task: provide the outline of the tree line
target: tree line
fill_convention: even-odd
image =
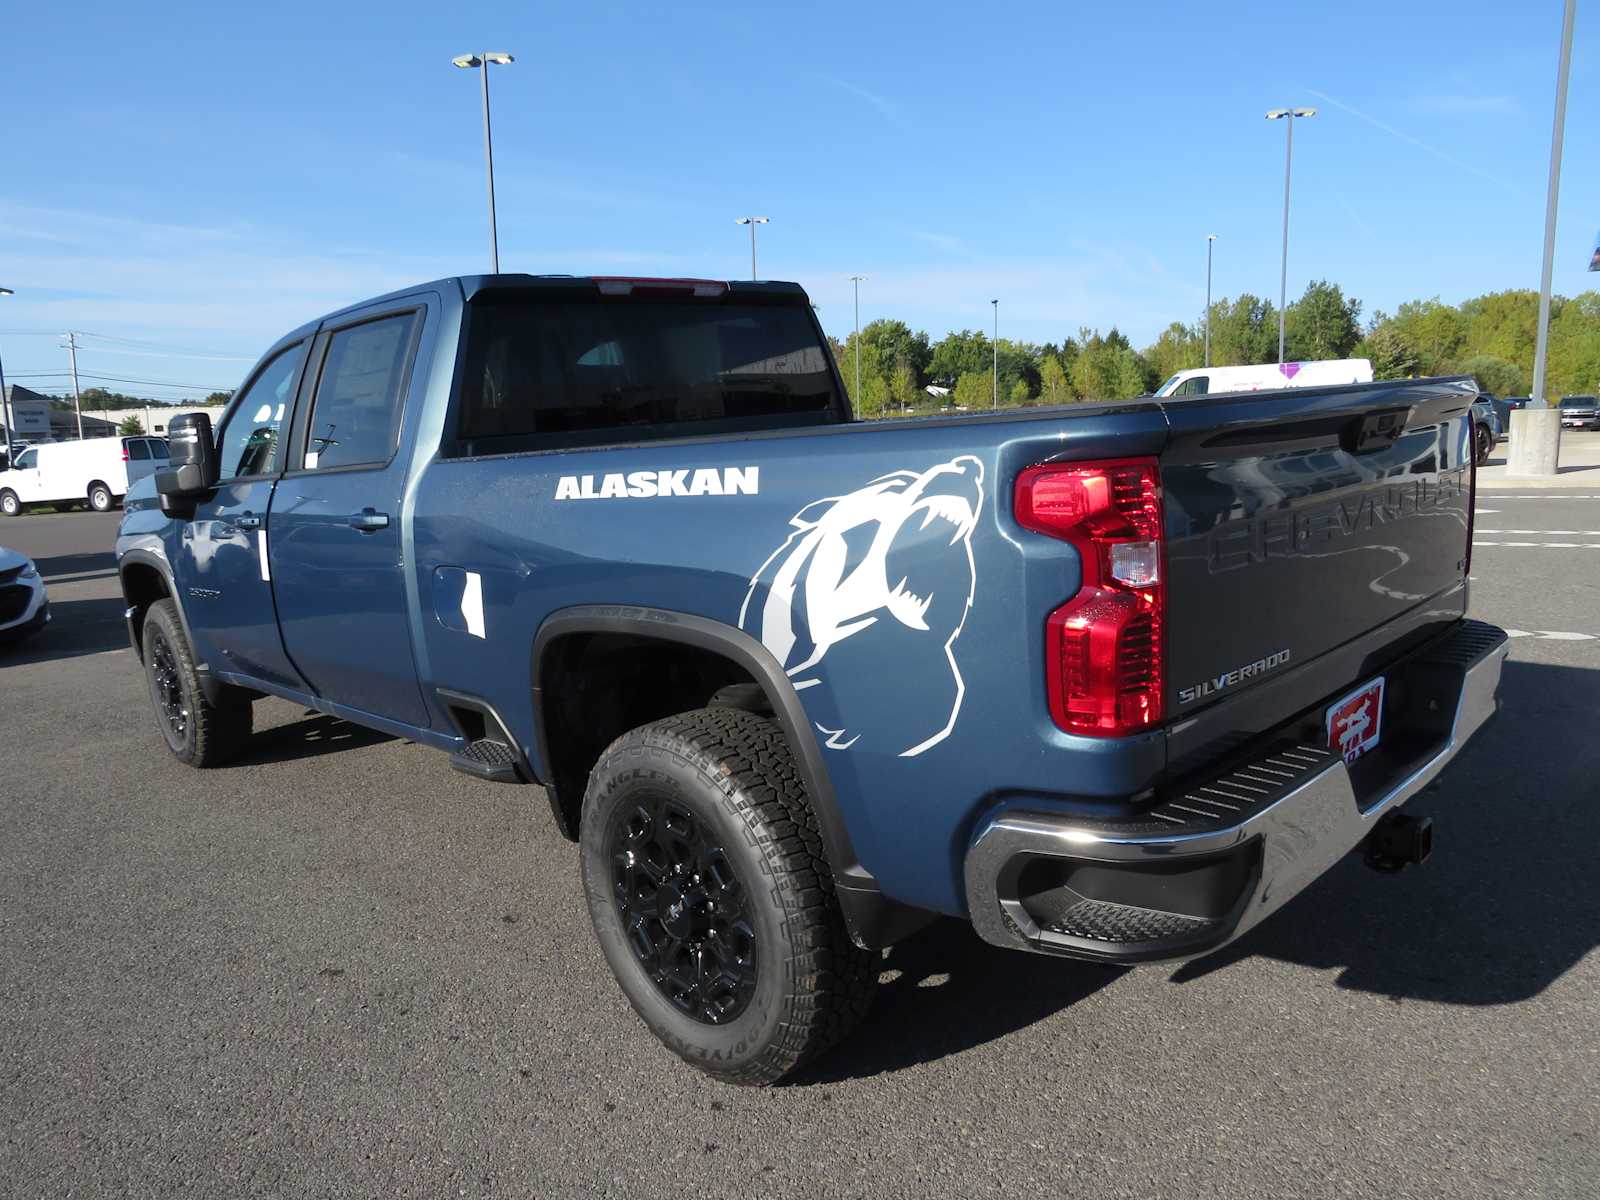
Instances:
[[[978,330],[954,331],[938,341],[894,318],[877,319],[860,330],[860,395],[856,394],[856,335],[828,340],[857,413],[868,417],[950,403],[972,409],[991,405],[997,364],[999,402],[1006,405],[1125,399],[1150,392],[1176,371],[1204,366],[1204,314],[1192,324],[1175,321],[1140,351],[1114,325],[1107,334],[1085,327],[1056,344],[991,339]],[[1370,359],[1378,380],[1465,373],[1476,377],[1481,388],[1503,397],[1529,393],[1537,328],[1538,294],[1530,289],[1493,292],[1450,306],[1436,298],[1402,303],[1393,314],[1376,312],[1363,324],[1361,301],[1346,296],[1338,285],[1319,279],[1285,309],[1285,357],[1291,361],[1356,357]],[[1547,368],[1547,395],[1594,391],[1600,378],[1600,292],[1588,291],[1573,298],[1553,297]],[[1211,364],[1219,366],[1276,362],[1279,312],[1270,301],[1247,293],[1211,304]],[[929,396],[928,386],[950,390],[949,398]]]

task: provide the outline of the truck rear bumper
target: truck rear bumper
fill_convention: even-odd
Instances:
[[[1212,952],[1256,926],[1365,840],[1380,820],[1429,785],[1497,708],[1496,693],[1508,644],[1504,631],[1479,621],[1463,621],[1446,637],[1385,671],[1384,740],[1380,750],[1350,765],[1310,736],[1277,738],[1230,769],[1184,785],[1133,817],[1115,821],[1050,812],[1006,811],[980,822],[965,857],[968,910],[978,934],[996,945],[1108,962],[1176,961]],[[1314,713],[1299,732],[1310,735]]]

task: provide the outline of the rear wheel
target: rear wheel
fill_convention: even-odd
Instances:
[[[163,599],[152,604],[145,617],[143,628],[144,665],[159,730],[171,753],[182,762],[201,768],[220,766],[235,756],[249,737],[252,724],[252,702],[238,689],[225,686],[216,703],[207,698],[196,669],[193,657],[173,600]]]
[[[732,708],[710,708],[678,715],[634,730],[611,744],[592,773],[583,806],[580,841],[584,883],[590,912],[604,955],[630,1003],[662,1042],[689,1063],[728,1083],[772,1084],[843,1039],[863,1018],[877,985],[878,955],[857,948],[849,938],[801,776],[781,731],[772,721]]]
[[[106,512],[112,508],[114,501],[113,494],[107,485],[98,481],[90,485],[87,498],[91,508],[97,512]]]
[[[1492,452],[1495,442],[1494,435],[1487,425],[1476,425],[1475,430],[1475,460],[1477,465],[1481,466],[1486,464]]]
[[[21,504],[15,493],[9,490],[2,490],[0,494],[0,512],[9,517],[13,517],[19,515],[21,511]]]

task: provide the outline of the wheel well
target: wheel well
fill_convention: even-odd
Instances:
[[[121,571],[121,586],[127,604],[136,610],[133,620],[136,644],[142,645],[142,629],[146,613],[152,604],[171,595],[164,577],[159,570],[152,566],[140,563],[130,563]]]
[[[97,487],[103,488],[109,493],[115,494],[108,484],[102,480],[96,479],[90,481],[85,493],[86,497],[92,494]]]
[[[557,823],[564,835],[576,840],[583,795],[590,771],[608,745],[625,732],[660,718],[718,703],[770,714],[771,702],[751,675],[734,661],[711,650],[674,641],[622,633],[573,633],[551,641],[541,653],[539,685],[544,725],[545,783]]]

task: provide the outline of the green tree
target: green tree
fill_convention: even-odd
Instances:
[[[991,381],[990,372],[986,370],[981,372],[971,372],[964,374],[957,380],[952,398],[957,405],[969,409],[989,408],[992,404]]]
[[[1157,380],[1162,382],[1178,371],[1202,366],[1204,359],[1204,338],[1192,327],[1176,321],[1169,325],[1145,351],[1144,356]]]
[[[1412,301],[1402,304],[1392,318],[1380,318],[1379,326],[1388,325],[1405,344],[1414,358],[1418,375],[1439,375],[1453,373],[1461,360],[1467,343],[1468,320],[1459,308],[1441,303],[1436,297],[1425,301]]]
[[[989,339],[982,332],[966,330],[951,333],[932,346],[927,375],[931,381],[946,386],[954,385],[963,375],[989,371],[991,364],[991,347]]]
[[[1479,354],[1469,358],[1460,365],[1460,373],[1474,376],[1480,388],[1497,396],[1526,395],[1529,387],[1528,377],[1519,366],[1504,359],[1490,354]]]
[[[880,319],[870,322],[862,331],[863,342],[876,346],[880,362],[894,366],[903,363],[910,367],[919,386],[925,377],[932,354],[927,333],[913,332],[905,322],[895,319]]]
[[[122,419],[118,427],[118,435],[123,436],[142,436],[146,432],[139,417],[131,415]]]
[[[1017,378],[1013,384],[1009,396],[1009,402],[1013,405],[1021,406],[1028,403],[1035,398],[1025,379]]]
[[[1216,365],[1246,365],[1277,362],[1277,310],[1267,301],[1244,292],[1234,301],[1223,299],[1213,303],[1211,314],[1212,334],[1212,362]]]
[[[1526,373],[1531,371],[1537,334],[1538,293],[1527,288],[1486,294],[1463,302],[1459,307],[1467,322],[1466,336],[1463,354],[1467,357],[1490,355],[1518,366]],[[1552,317],[1559,317],[1563,302],[1557,297],[1552,297]]]
[[[1113,400],[1133,397],[1148,391],[1146,364],[1142,357],[1127,344],[1126,338],[1117,333],[1115,340],[1110,333],[1103,338],[1097,333],[1089,333],[1084,337],[1081,350],[1075,359],[1070,372],[1073,390],[1086,400]]]
[[[909,363],[902,360],[896,366],[890,378],[890,399],[898,408],[905,409],[916,405],[926,398],[918,383],[916,372]]]
[[[1294,362],[1346,358],[1361,339],[1360,313],[1361,301],[1346,298],[1339,286],[1319,279],[1309,284],[1304,294],[1287,309],[1285,324],[1286,357]]]
[[[1066,372],[1056,354],[1047,352],[1040,363],[1041,399],[1050,404],[1060,404],[1072,397],[1068,386]]]
[[[208,394],[201,403],[206,406],[223,406],[227,404],[233,395],[233,391],[215,391]],[[830,342],[834,341],[830,337]]]
[[[1414,376],[1416,367],[1415,355],[1411,349],[1391,327],[1381,324],[1373,330],[1352,349],[1351,356],[1368,359],[1372,365],[1375,379],[1382,380],[1402,379]]]
[[[1600,387],[1600,292],[1589,291],[1565,302],[1558,316],[1552,319],[1550,330],[1547,399],[1570,393],[1594,394]]]

